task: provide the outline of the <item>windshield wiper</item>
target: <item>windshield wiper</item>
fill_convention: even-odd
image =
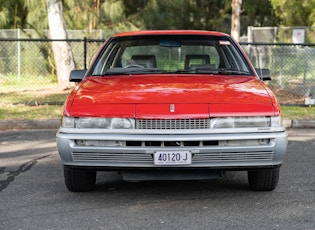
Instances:
[[[193,73],[191,74],[195,73],[208,74],[213,74],[217,73],[217,70],[212,69],[208,68],[196,68],[192,69],[180,69],[174,72],[177,73],[190,73],[188,74]]]
[[[103,76],[112,75],[121,75],[138,74],[155,73],[160,73],[164,72],[157,68],[110,68],[103,74],[102,74]]]
[[[187,69],[179,69],[174,72],[175,73],[195,73],[195,70]]]
[[[148,73],[160,73],[165,72],[157,68],[136,68],[134,69],[130,69],[126,72],[129,73],[141,73],[139,74]]]
[[[231,69],[226,69],[222,68],[218,70],[218,74],[222,74],[225,75],[223,74],[232,75],[250,75],[250,72],[246,71]]]

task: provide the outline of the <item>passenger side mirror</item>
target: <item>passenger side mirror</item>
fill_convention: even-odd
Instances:
[[[72,70],[70,73],[69,81],[72,82],[78,82],[82,81],[85,75],[87,70]]]
[[[261,80],[266,81],[271,80],[270,71],[269,69],[263,68],[257,68],[255,69],[257,73]]]

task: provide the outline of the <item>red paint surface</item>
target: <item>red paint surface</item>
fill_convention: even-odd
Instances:
[[[251,77],[245,76],[229,76],[186,74],[155,74],[153,75],[139,75],[104,77],[87,77],[69,97],[68,101],[65,107],[65,115],[70,116],[87,116],[120,117],[157,118],[196,118],[220,116],[250,116],[263,115],[268,116],[279,115],[279,107],[275,98],[271,91],[255,76]],[[174,104],[175,108],[174,112],[170,112],[170,104]]]

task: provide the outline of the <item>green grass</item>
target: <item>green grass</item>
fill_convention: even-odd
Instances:
[[[40,90],[26,90],[19,92],[13,92],[1,93],[1,90],[0,93],[0,105],[3,104],[16,105],[20,104],[27,105],[51,104],[62,104],[66,99],[69,92],[64,92],[64,91],[56,93],[54,89],[44,89]]]
[[[60,118],[62,114],[63,104],[67,97],[70,91],[64,91],[58,90],[58,86],[50,77],[22,75],[20,79],[16,77],[18,76],[10,75],[5,76],[1,75],[0,82],[0,120],[19,119],[19,120],[38,119],[51,119]]]
[[[283,106],[281,107],[282,113],[282,117],[285,118],[291,119],[310,120],[315,120],[315,107],[313,106],[304,107],[294,106]]]
[[[4,75],[0,73],[0,92],[7,92],[14,91],[39,89],[43,86],[57,86],[57,83],[54,77],[37,75],[35,76],[27,74],[22,74],[21,76],[13,75],[15,74],[10,74]]]
[[[0,120],[24,120],[43,119],[56,119],[61,118],[63,106],[59,105],[52,105],[32,106],[17,105],[13,106],[4,106],[0,108]]]

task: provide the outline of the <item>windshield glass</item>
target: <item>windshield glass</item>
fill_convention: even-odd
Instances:
[[[242,54],[233,42],[227,37],[196,35],[186,36],[188,35],[145,35],[147,36],[125,37],[118,37],[111,40],[101,53],[92,69],[92,75],[138,74],[145,73],[194,73],[217,74],[240,75],[249,75],[253,74]]]

